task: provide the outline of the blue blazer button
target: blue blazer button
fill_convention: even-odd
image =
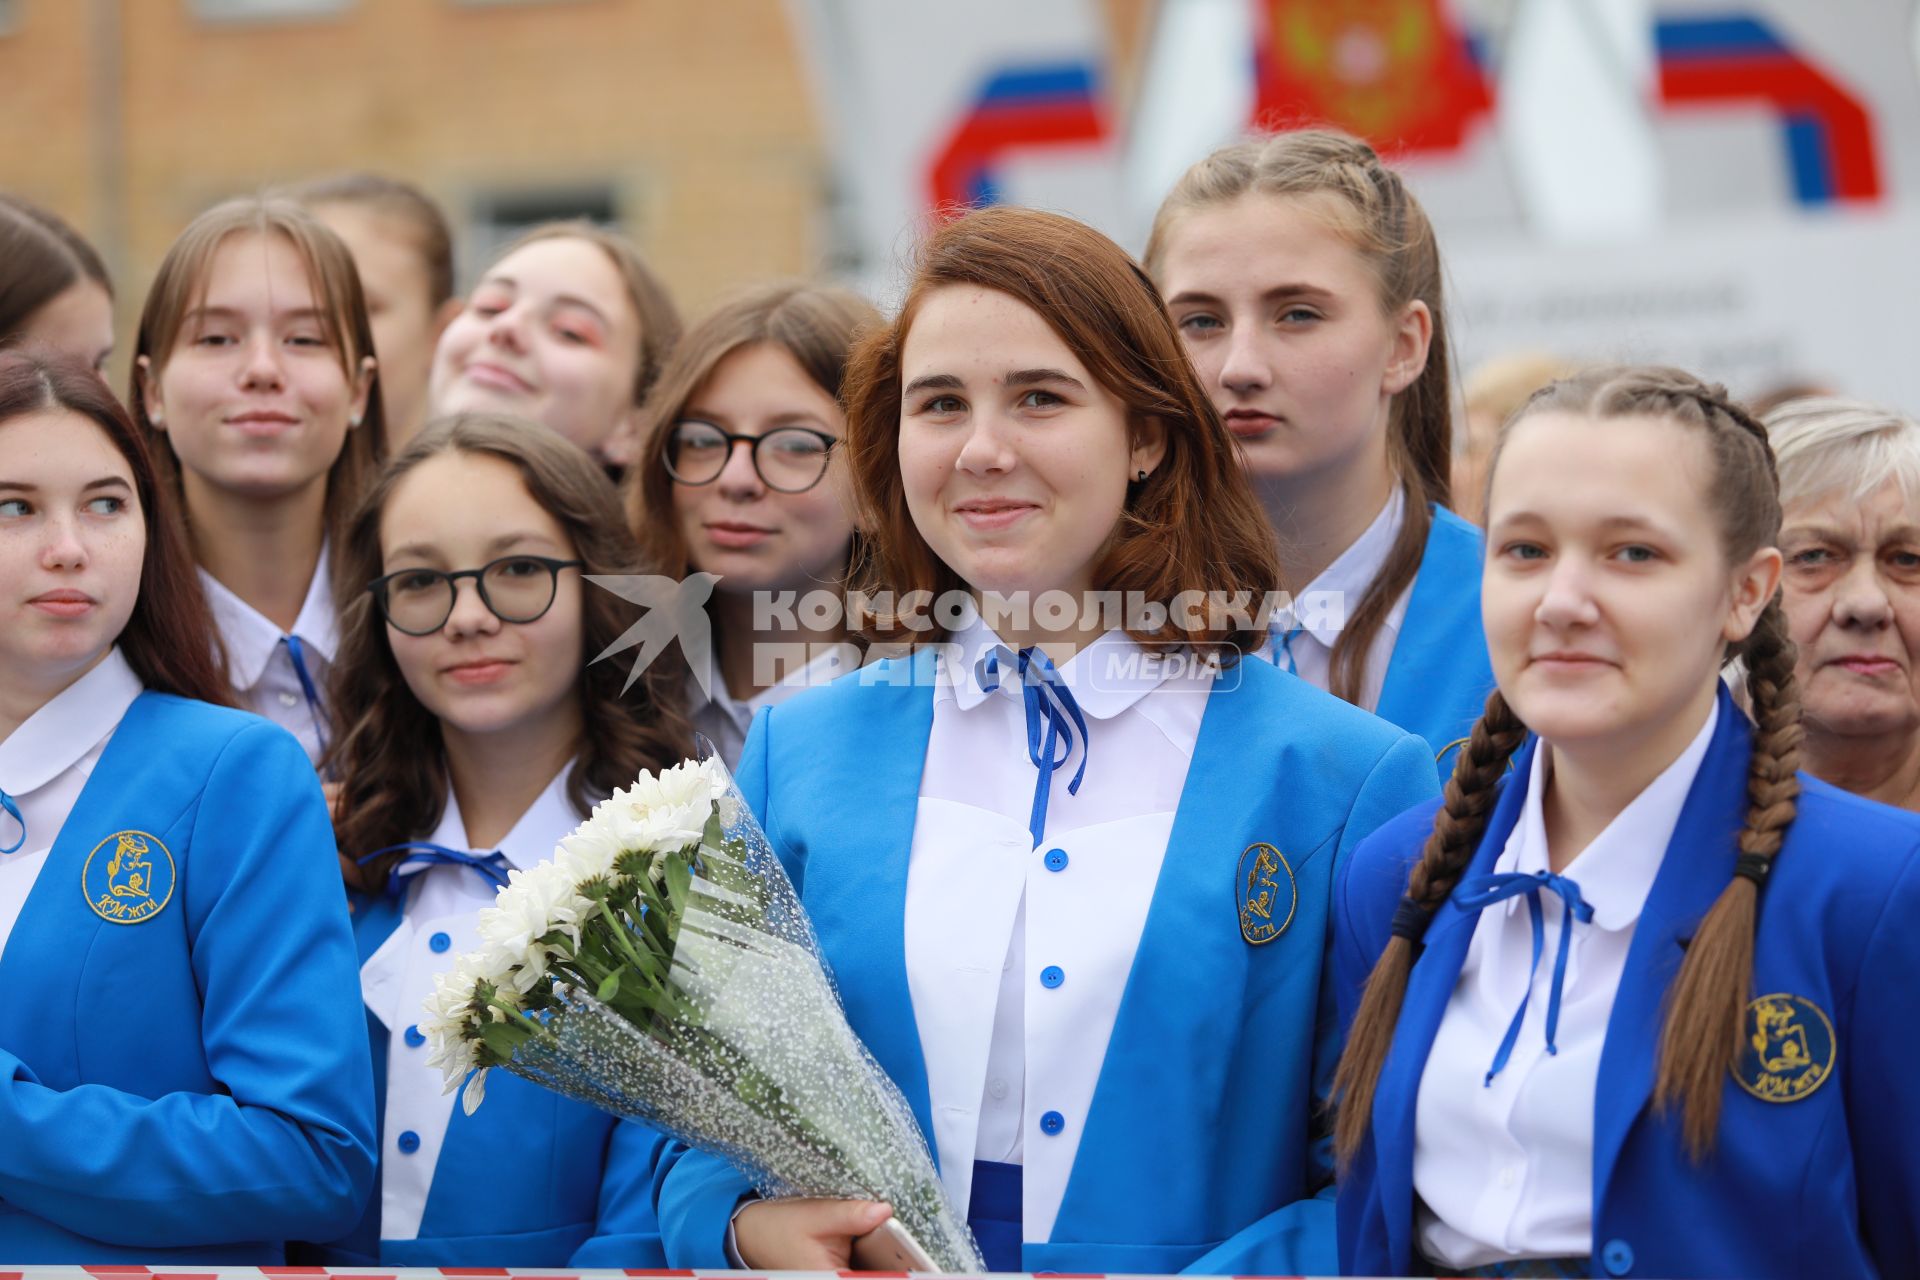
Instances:
[[[406,1028],[403,1038],[406,1044],[410,1047],[417,1048],[423,1046],[426,1038],[416,1024]]]
[[[451,937],[445,932],[435,932],[429,939],[429,949],[435,953],[444,953],[451,947]]]
[[[1623,1240],[1615,1239],[1607,1242],[1601,1252],[1601,1259],[1608,1274],[1612,1276],[1624,1276],[1630,1272],[1634,1263],[1634,1254],[1630,1245]]]
[[[1040,1117],[1040,1126],[1043,1132],[1048,1135],[1057,1135],[1065,1128],[1065,1119],[1058,1111],[1047,1111]]]
[[[1064,972],[1059,966],[1048,966],[1041,971],[1040,980],[1043,986],[1049,989],[1058,988],[1064,982]]]
[[[409,1130],[398,1135],[397,1144],[400,1151],[405,1154],[413,1154],[420,1148],[421,1141],[417,1133]]]
[[[1044,858],[1044,864],[1049,871],[1057,873],[1064,870],[1069,862],[1069,856],[1064,850],[1056,848],[1047,852]]]

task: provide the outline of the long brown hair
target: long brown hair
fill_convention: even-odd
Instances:
[[[148,689],[230,706],[233,698],[221,668],[215,628],[178,515],[173,494],[159,482],[148,445],[115,398],[83,360],[33,347],[0,352],[0,423],[29,414],[60,409],[89,419],[104,432],[130,469],[146,533],[138,595],[128,622],[116,641],[128,663]]]
[[[0,274],[0,348],[17,344],[27,321],[48,302],[84,279],[99,284],[111,299],[112,289],[106,268],[97,251],[68,224],[50,212],[17,197],[0,195]]]
[[[847,439],[856,488],[874,552],[857,585],[872,597],[928,592],[931,599],[966,586],[935,554],[912,522],[901,481],[897,446],[902,405],[901,352],[918,308],[930,293],[949,286],[976,286],[1010,295],[1043,318],[1104,389],[1124,403],[1134,430],[1154,419],[1166,430],[1166,456],[1144,482],[1135,484],[1093,580],[1097,591],[1130,593],[1165,605],[1184,591],[1229,593],[1260,602],[1279,577],[1272,535],[1217,412],[1202,387],[1165,306],[1146,274],[1111,240],[1072,218],[1028,209],[988,207],[937,228],[922,246],[903,307],[893,323],[870,334],[857,348],[846,377]],[[1178,641],[1223,658],[1258,647],[1265,633],[1211,613],[1195,631],[1181,628],[1171,609],[1167,624],[1152,633],[1128,633],[1140,641]],[[877,641],[923,643],[942,640],[946,630],[933,615],[877,617],[871,635]]]
[[[1337,131],[1312,128],[1246,140],[1216,151],[1187,170],[1157,211],[1144,256],[1148,269],[1160,279],[1168,246],[1182,216],[1192,210],[1230,202],[1250,193],[1295,197],[1331,195],[1343,233],[1374,269],[1382,312],[1394,315],[1413,300],[1425,303],[1433,324],[1426,363],[1416,380],[1392,399],[1388,428],[1388,459],[1406,496],[1406,519],[1383,565],[1353,611],[1332,650],[1329,687],[1338,697],[1357,703],[1366,684],[1367,651],[1419,571],[1431,525],[1429,505],[1450,503],[1452,436],[1451,359],[1438,240],[1425,211],[1395,171],[1385,166],[1367,142]]]
[[[363,360],[375,352],[360,278],[345,243],[303,207],[287,199],[248,197],[219,204],[193,220],[168,250],[147,296],[139,323],[128,403],[135,421],[145,434],[161,442],[152,452],[163,483],[184,501],[179,465],[170,440],[153,426],[146,403],[149,378],[157,381],[173,351],[187,316],[203,300],[213,257],[228,238],[241,234],[282,237],[293,246],[303,262],[317,303],[322,333],[338,357],[344,378],[353,386]],[[385,457],[388,440],[377,368],[360,425],[347,433],[344,445],[329,471],[323,521],[330,544],[339,546],[354,508]],[[332,587],[337,605],[344,605],[355,584],[342,576],[335,558]]]
[[[647,402],[642,425],[640,459],[627,478],[627,511],[646,560],[678,577],[691,571],[689,552],[673,508],[673,481],[664,464],[668,440],[692,398],[727,356],[746,347],[769,343],[786,352],[821,391],[839,401],[855,336],[881,323],[879,313],[868,301],[849,291],[799,282],[781,282],[754,287],[720,304],[687,332],[675,348]],[[849,552],[849,565],[863,558],[857,531]]]
[[[586,453],[554,432],[529,432],[523,421],[484,414],[460,414],[432,422],[390,463],[358,508],[338,554],[345,573],[361,586],[344,607],[329,701],[341,730],[324,763],[341,779],[335,831],[343,854],[360,855],[431,832],[444,810],[447,776],[439,720],[413,697],[392,654],[387,629],[366,586],[382,573],[381,520],[395,487],[428,458],[453,453],[500,459],[516,468],[529,494],[566,532],[584,574],[627,575],[642,572],[637,549],[621,517],[619,497],[611,482]],[[642,772],[677,762],[691,752],[691,733],[680,703],[679,680],[656,662],[623,698],[624,672],[619,663],[594,661],[633,622],[626,605],[610,591],[588,588],[585,592],[579,693],[584,722],[566,787],[572,804],[584,810]],[[363,886],[378,892],[399,855],[391,855],[362,869]]]
[[[1723,1087],[1740,1050],[1740,1017],[1749,995],[1760,885],[1796,811],[1800,724],[1793,649],[1777,593],[1746,638],[1727,655],[1743,657],[1756,727],[1748,769],[1748,811],[1739,837],[1740,867],[1699,926],[1668,995],[1654,1094],[1655,1106],[1680,1112],[1685,1143],[1693,1159],[1702,1159],[1714,1146]],[[1369,978],[1335,1077],[1337,1151],[1343,1163],[1356,1153],[1366,1134],[1379,1075],[1390,1050],[1420,936],[1473,859],[1495,801],[1495,786],[1528,731],[1496,690],[1459,758],[1419,862],[1414,865],[1393,934]],[[1776,541],[1781,521],[1777,476],[1765,431],[1725,390],[1676,369],[1611,367],[1588,371],[1539,390],[1513,421],[1546,409],[1603,418],[1658,416],[1705,433],[1713,472],[1706,499],[1718,520],[1726,561],[1735,564]]]

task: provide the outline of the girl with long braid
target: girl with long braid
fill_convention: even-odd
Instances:
[[[1722,391],[1671,369],[1597,369],[1543,389],[1507,427],[1493,462],[1482,605],[1497,685],[1440,801],[1409,811],[1362,844],[1336,884],[1336,978],[1349,1037],[1336,1077],[1341,1266],[1362,1275],[1920,1275],[1920,1092],[1910,1084],[1920,1008],[1920,820],[1799,775],[1800,708],[1780,602],[1779,489],[1763,429]],[[1744,657],[1754,723],[1735,707],[1718,674],[1730,656]]]

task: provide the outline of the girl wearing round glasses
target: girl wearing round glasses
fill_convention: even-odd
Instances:
[[[0,1257],[28,1263],[182,1263],[268,1266],[284,1261],[286,1241],[341,1231],[354,1219],[373,1183],[373,1119],[363,1020],[350,993],[355,961],[324,800],[308,759],[287,732],[231,708],[212,642],[212,624],[168,488],[157,480],[147,443],[89,365],[74,357],[0,351],[0,984]]]
[[[346,609],[333,694],[339,714],[337,833],[353,864],[361,984],[381,1092],[381,1187],[356,1230],[323,1251],[330,1262],[389,1266],[568,1265],[590,1243],[592,1265],[645,1267],[661,1265],[647,1184],[657,1140],[651,1132],[521,1081],[508,1081],[472,1116],[459,1111],[430,1066],[416,1020],[436,974],[479,943],[475,920],[513,869],[533,867],[612,790],[689,752],[676,682],[648,673],[623,698],[621,665],[593,661],[633,620],[617,595],[584,582],[586,574],[635,574],[638,561],[612,485],[584,452],[554,433],[530,433],[516,420],[466,414],[430,424],[386,470],[357,513],[343,546],[343,564],[366,585]]]
[[[676,350],[648,407],[647,466],[638,468],[629,494],[630,512],[647,559],[679,574],[715,574],[710,605],[716,660],[702,690],[697,672],[689,690],[693,722],[730,764],[737,762],[753,713],[806,687],[832,679],[858,662],[839,608],[846,571],[859,554],[845,463],[838,462],[845,425],[838,401],[847,355],[857,331],[880,319],[865,300],[839,290],[790,283],[762,287],[721,306],[690,331]],[[810,613],[805,603],[811,592],[834,608]]]
[[[1321,1006],[1333,869],[1373,826],[1437,790],[1430,754],[1419,740],[1259,661],[1234,661],[1262,641],[1258,611],[1275,572],[1270,533],[1157,292],[1120,248],[1083,224],[1034,210],[985,209],[946,225],[924,247],[900,317],[859,346],[847,376],[849,454],[874,543],[869,596],[899,604],[878,618],[877,640],[921,644],[757,715],[737,776],[802,896],[858,1034],[903,1092],[937,1155],[943,1183],[997,1271],[1326,1273],[1333,1269],[1333,1208],[1320,1109],[1336,1052],[1331,1008]],[[740,1201],[746,1184],[709,1156],[690,1153],[663,1177],[659,1216],[673,1266],[721,1266],[730,1228],[739,1260],[754,1268],[838,1269],[887,1212],[864,1201]]]

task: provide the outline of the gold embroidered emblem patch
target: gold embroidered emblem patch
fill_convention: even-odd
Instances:
[[[1272,941],[1287,929],[1297,908],[1298,894],[1295,878],[1283,854],[1273,844],[1257,843],[1248,847],[1240,857],[1235,886],[1240,931],[1248,944],[1259,945]],[[1283,873],[1287,897],[1283,910],[1278,896]]]
[[[1822,1008],[1803,997],[1779,992],[1750,1001],[1743,1016],[1741,1053],[1733,1069],[1736,1080],[1748,1093],[1767,1102],[1794,1102],[1813,1093],[1832,1074],[1836,1052],[1836,1039],[1832,1023]]]
[[[120,831],[106,837],[91,851],[82,869],[83,891],[89,907],[102,918],[116,924],[138,924],[154,917],[169,903],[175,887],[176,869],[170,852],[157,836],[137,831]]]

